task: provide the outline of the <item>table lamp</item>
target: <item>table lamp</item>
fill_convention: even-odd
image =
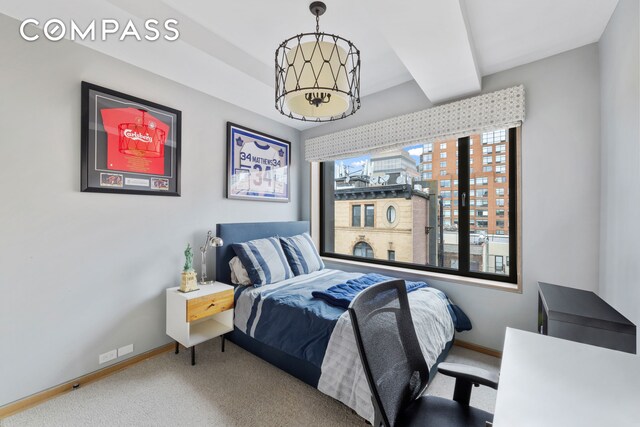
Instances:
[[[200,285],[209,285],[215,282],[212,280],[207,280],[206,265],[206,254],[209,247],[221,247],[224,243],[222,239],[218,237],[213,235],[211,231],[208,231],[204,245],[200,247],[201,257],[201,281],[197,283]]]

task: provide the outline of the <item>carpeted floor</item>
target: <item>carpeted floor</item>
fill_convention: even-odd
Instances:
[[[227,343],[225,354],[221,353],[219,338],[197,347],[197,366],[190,366],[190,352],[183,349],[179,355],[169,352],[63,395],[1,421],[0,426],[171,426],[178,425],[201,426],[366,426],[366,422],[347,407],[231,343]],[[466,363],[494,370],[498,369],[499,359],[454,346],[447,360]],[[493,412],[496,392],[485,387],[473,389],[471,405]],[[438,374],[426,393],[452,398],[454,380]]]

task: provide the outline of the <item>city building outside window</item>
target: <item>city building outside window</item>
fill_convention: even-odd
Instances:
[[[321,163],[322,187],[320,252],[323,256],[339,258],[367,258],[367,262],[515,283],[517,264],[504,262],[501,270],[496,271],[495,258],[515,257],[515,219],[516,129],[492,131],[434,143],[407,146],[386,152],[378,152]],[[447,147],[453,152],[453,145],[457,145],[456,168],[446,162],[432,162],[434,158],[448,158]],[[474,164],[486,163],[481,171],[474,171]],[[484,149],[475,151],[471,147],[475,142]]]

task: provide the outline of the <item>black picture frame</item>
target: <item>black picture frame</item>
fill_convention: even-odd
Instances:
[[[166,196],[180,197],[181,120],[181,111],[150,101],[83,81],[81,93],[81,192],[92,192]]]
[[[253,200],[286,203],[290,202],[290,189],[291,143],[283,139],[227,121],[227,155],[226,196],[230,199]]]

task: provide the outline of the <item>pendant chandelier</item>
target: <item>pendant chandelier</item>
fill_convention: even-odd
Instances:
[[[316,32],[299,34],[288,39],[281,43],[275,53],[276,83],[275,106],[278,111],[289,118],[305,121],[323,122],[341,119],[353,114],[360,108],[360,51],[348,40],[340,36],[319,32],[319,18],[326,10],[326,5],[322,2],[317,1],[311,3],[309,7],[316,20]]]

